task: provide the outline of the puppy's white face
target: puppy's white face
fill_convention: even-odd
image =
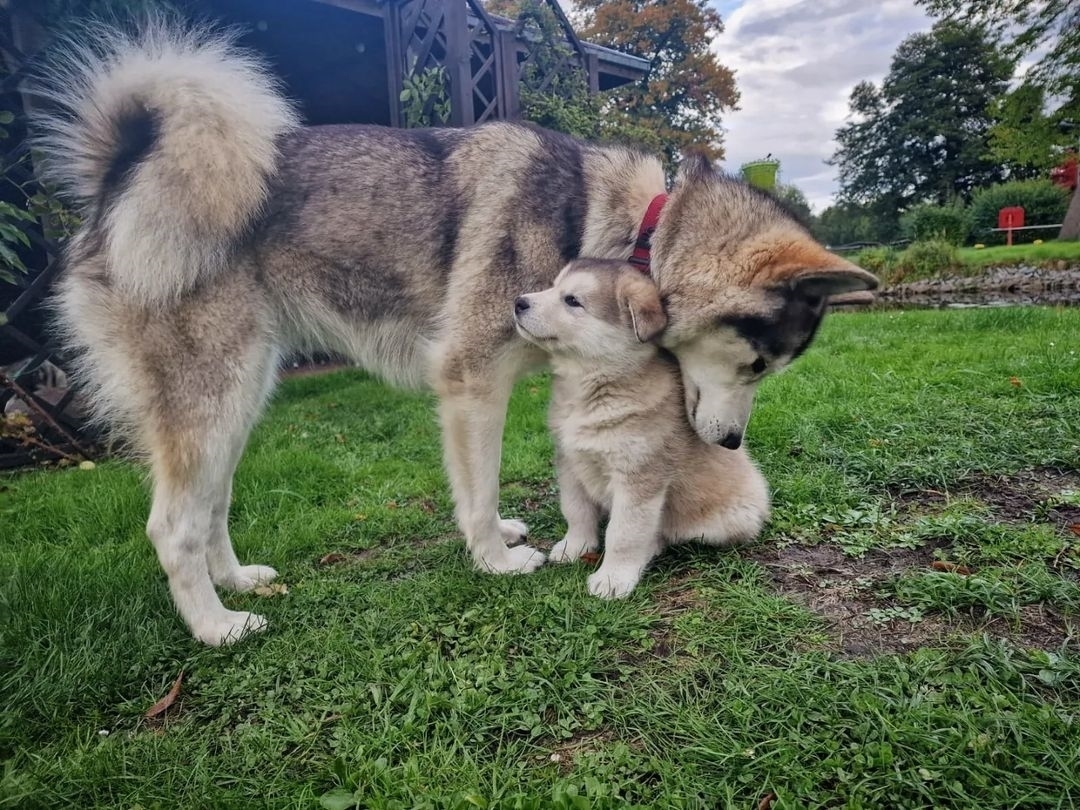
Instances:
[[[639,348],[657,334],[666,322],[656,289],[652,282],[631,267],[618,262],[578,261],[565,266],[550,289],[520,296],[515,303],[515,322],[517,330],[525,339],[551,353],[609,362]]]

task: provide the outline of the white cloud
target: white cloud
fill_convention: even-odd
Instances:
[[[740,110],[725,116],[726,169],[736,171],[743,162],[771,155],[781,160],[782,181],[799,185],[817,211],[828,205],[836,189],[835,170],[822,163],[835,152],[834,131],[845,122],[848,94],[860,80],[881,81],[897,46],[909,34],[930,29],[931,22],[913,0],[753,0],[714,0],[725,22],[725,32],[712,44],[722,63],[737,71],[737,83],[741,93]]]

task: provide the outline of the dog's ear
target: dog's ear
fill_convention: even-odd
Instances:
[[[689,150],[685,155],[679,167],[676,179],[676,185],[682,185],[701,181],[714,175],[715,171],[708,156],[702,151]]]
[[[620,312],[626,324],[632,328],[638,340],[643,343],[650,341],[662,332],[667,325],[667,316],[662,305],[657,287],[651,279],[635,269],[630,269],[621,274],[616,284],[616,294]]]
[[[876,289],[879,283],[876,277],[859,267],[843,260],[838,260],[837,267],[809,268],[792,278],[792,286],[801,295],[812,298],[821,298]]]
[[[831,296],[873,290],[878,287],[878,278],[852,263],[831,253],[810,238],[793,241],[771,260],[772,272],[777,280],[783,282],[798,294],[808,298],[827,298]]]

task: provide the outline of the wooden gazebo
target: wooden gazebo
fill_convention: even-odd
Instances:
[[[445,71],[450,114],[446,124],[459,127],[494,120],[514,120],[520,116],[520,82],[534,48],[528,33],[518,31],[514,21],[489,14],[479,0],[287,0],[269,3],[258,0],[188,0],[193,9],[217,19],[239,23],[247,33],[243,41],[271,58],[293,97],[300,101],[308,123],[370,123],[397,126],[406,125],[399,100],[407,80],[434,68]],[[591,90],[605,90],[642,78],[648,69],[649,61],[579,40],[556,0],[545,0],[559,26],[565,59],[584,72]]]

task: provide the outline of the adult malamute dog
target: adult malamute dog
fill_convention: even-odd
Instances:
[[[77,200],[85,223],[66,250],[67,269],[57,298],[60,320],[70,345],[80,351],[99,414],[127,431],[151,462],[153,501],[147,527],[180,613],[197,639],[222,644],[265,626],[260,616],[225,609],[214,585],[242,591],[276,576],[270,567],[239,565],[227,529],[231,479],[249,432],[274,384],[277,358],[285,347],[335,349],[397,385],[432,385],[439,396],[446,458],[459,524],[477,567],[495,573],[531,572],[544,555],[519,541],[526,527],[498,515],[498,477],[505,412],[513,381],[540,353],[515,334],[511,305],[521,293],[548,287],[562,266],[575,256],[630,257],[644,213],[666,187],[660,161],[632,150],[595,146],[532,127],[502,123],[465,130],[393,130],[367,126],[301,127],[264,67],[214,32],[177,30],[158,22],[130,36],[106,29],[80,39],[52,68],[44,83],[54,110],[39,123],[45,173]],[[874,287],[874,277],[826,252],[771,199],[717,174],[702,160],[685,165],[654,230],[652,267],[670,322],[660,339],[683,363],[690,420],[704,440],[737,446],[759,378],[795,358],[812,337],[829,294]]]
[[[554,373],[549,421],[557,449],[557,470],[562,510],[568,525],[566,537],[552,548],[551,560],[568,563],[599,547],[598,528],[601,512],[608,513],[603,562],[588,580],[588,591],[604,598],[628,596],[653,558],[668,544],[695,541],[721,546],[751,540],[759,533],[768,515],[769,496],[766,482],[743,447],[730,449],[703,442],[688,422],[678,363],[651,341],[666,327],[666,318],[655,283],[627,262],[582,259],[569,263],[548,290],[522,296],[515,303],[515,322],[522,337],[551,354]]]

